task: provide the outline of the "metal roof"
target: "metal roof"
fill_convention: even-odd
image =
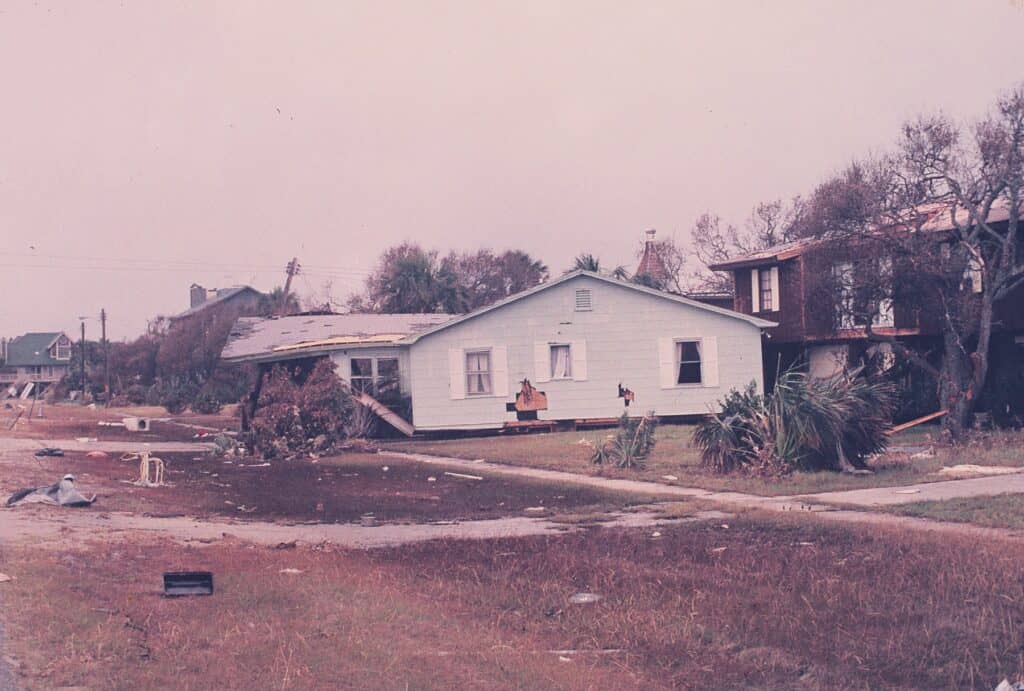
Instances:
[[[271,361],[323,354],[347,347],[362,347],[394,344],[411,335],[452,319],[454,315],[444,314],[347,314],[341,315],[299,316],[268,318],[240,317],[233,326],[220,358],[227,361]]]
[[[958,225],[966,225],[970,220],[970,212],[961,205],[950,205],[943,202],[923,206],[907,212],[908,216],[917,214],[916,218],[885,226],[867,228],[867,232],[881,232],[898,228],[911,229],[916,228],[922,231],[937,232],[954,230]],[[709,266],[712,271],[732,270],[786,260],[800,255],[819,244],[842,238],[841,234],[804,238],[738,256]],[[989,211],[987,223],[998,223],[1008,221],[1011,209],[1005,200],[998,200]],[[955,218],[951,215],[951,211],[955,211]]]
[[[63,332],[33,332],[11,339],[7,345],[7,360],[5,365],[12,366],[63,365],[67,365],[70,360],[57,360],[49,355],[49,348],[60,336],[64,335]]]

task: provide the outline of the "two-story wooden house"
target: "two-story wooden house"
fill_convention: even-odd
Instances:
[[[805,238],[734,258],[709,267],[714,270],[730,272],[734,283],[734,310],[779,324],[767,329],[764,343],[765,383],[770,386],[777,372],[795,363],[804,363],[813,374],[827,377],[870,352],[890,353],[889,345],[870,340],[865,323],[858,324],[843,301],[853,300],[854,270],[869,255],[857,243],[818,238]],[[942,313],[937,304],[929,304],[925,296],[899,297],[900,270],[888,262],[887,270],[876,270],[872,275],[888,283],[890,299],[881,299],[871,323],[871,332],[898,340],[917,350],[937,352],[942,329]],[[996,303],[993,333],[991,379],[1004,375],[1008,368],[1024,378],[1024,286]],[[923,229],[934,233],[935,241],[941,244],[951,228],[943,215],[937,213]],[[980,290],[980,276],[967,271],[964,277],[964,290]],[[1003,215],[989,218],[995,230],[1006,230],[1005,210],[993,210]],[[888,261],[884,256],[874,261]]]
[[[43,333],[28,333],[4,342],[0,348],[3,364],[0,368],[0,382],[5,390],[12,387],[19,392],[28,384],[33,384],[34,389],[42,390],[47,385],[58,382],[68,371],[71,361],[72,342],[68,336],[62,332],[47,332]]]

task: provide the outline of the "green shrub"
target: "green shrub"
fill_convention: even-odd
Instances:
[[[828,378],[815,378],[804,372],[791,369],[780,375],[773,391],[767,396],[758,395],[754,383],[742,391],[732,390],[721,403],[721,411],[698,425],[692,439],[701,452],[703,465],[718,472],[741,470],[764,475],[776,475],[798,470],[841,470],[853,467],[865,468],[864,458],[885,450],[895,404],[895,392],[892,384],[862,376],[861,369]]]
[[[642,467],[655,445],[656,418],[653,411],[640,418],[630,418],[626,412],[620,417],[617,430],[613,438],[597,445],[591,459],[592,463],[600,465],[607,463],[623,468]]]

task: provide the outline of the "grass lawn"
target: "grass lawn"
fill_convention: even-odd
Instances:
[[[370,552],[255,547],[230,540],[194,549],[173,543],[96,542],[63,552],[7,546],[0,555],[0,570],[16,579],[0,586],[7,639],[4,654],[14,658],[23,688],[335,688],[993,688],[1004,676],[1014,680],[1022,673],[1020,622],[1024,617],[1024,582],[1018,576],[1024,548],[1018,543],[837,527],[808,518],[752,518],[663,528],[658,539],[646,531],[607,530],[538,538],[434,542]],[[159,594],[161,572],[178,568],[210,568],[215,574],[217,592],[209,598],[164,599]],[[579,591],[602,595],[597,603],[573,605],[568,598]]]
[[[590,463],[591,448],[579,442],[586,440],[597,443],[614,430],[522,434],[440,440],[416,440],[387,443],[386,448],[467,459],[481,458],[496,462],[595,475],[659,481],[667,474],[677,478],[672,484],[715,490],[729,490],[764,495],[800,494],[906,484],[945,479],[933,474],[942,467],[959,463],[972,463],[984,465],[1017,466],[1024,464],[1024,434],[992,432],[970,448],[956,449],[938,446],[935,457],[916,459],[895,455],[877,459],[871,464],[876,474],[869,476],[847,475],[829,472],[795,473],[783,479],[768,480],[736,474],[717,475],[700,467],[699,451],[690,443],[693,427],[689,425],[661,425],[657,432],[657,446],[641,471],[595,466]],[[920,427],[895,436],[893,444],[917,445],[929,442],[937,427]]]
[[[1014,529],[1024,529],[1024,494],[1002,494],[993,496],[985,496],[937,501],[928,501],[885,507],[884,512],[943,521],[963,522],[988,527]]]

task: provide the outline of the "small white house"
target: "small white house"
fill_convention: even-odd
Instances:
[[[270,362],[328,354],[338,365],[338,373],[360,390],[373,394],[381,387],[397,387],[411,400],[412,422],[417,431],[496,429],[518,420],[512,405],[524,379],[546,395],[548,408],[536,412],[538,420],[592,420],[618,417],[625,409],[636,416],[652,410],[660,416],[705,415],[730,388],[762,383],[761,329],[774,326],[772,322],[586,271],[575,271],[466,315],[340,315],[239,321],[222,355],[224,360]],[[316,322],[315,333],[300,333],[298,319]],[[621,392],[632,391],[632,404],[626,409]]]

